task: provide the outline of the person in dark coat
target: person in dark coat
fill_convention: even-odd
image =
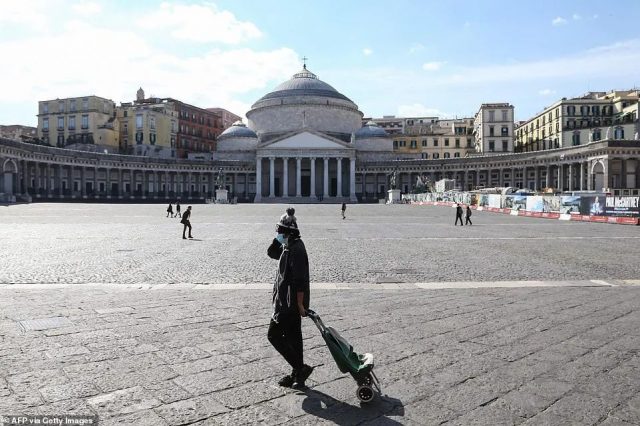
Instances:
[[[456,209],[456,220],[454,226],[456,226],[458,222],[458,220],[460,221],[460,225],[463,226],[463,218],[462,220],[463,214],[463,210],[459,203],[458,202]]]
[[[184,225],[183,230],[183,239],[187,239],[185,235],[185,233],[188,227],[189,232],[188,237],[190,239],[192,239],[192,227],[190,223],[190,219],[192,206],[188,206],[188,207],[183,216],[182,215],[181,223]]]
[[[170,203],[167,209],[167,217],[171,216],[172,218],[174,217],[172,204]]]
[[[343,221],[346,217],[345,213],[346,211],[346,207],[347,209],[346,203],[342,203],[341,212],[342,210],[342,215]]]
[[[176,204],[176,217],[182,217],[181,212],[181,207],[179,201],[177,201]]]
[[[272,296],[272,305],[273,311],[267,335],[269,341],[290,365],[292,369],[291,374],[285,376],[277,382],[280,386],[302,388],[313,370],[311,366],[304,364],[303,353],[303,341],[301,327],[301,318],[307,315],[310,297],[308,257],[304,243],[301,239],[296,220],[292,209],[287,209],[288,213],[282,216],[276,227],[277,236],[267,250],[267,254],[270,258],[279,260],[276,280],[274,284]]]
[[[469,205],[467,205],[466,210],[465,224],[468,225],[472,225],[470,218],[472,214],[472,213],[471,209]]]

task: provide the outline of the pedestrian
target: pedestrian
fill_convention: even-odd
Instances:
[[[472,211],[469,205],[467,205],[466,209],[466,213],[465,224],[468,225],[472,225],[470,218],[472,214]]]
[[[459,203],[457,203],[456,210],[456,220],[454,226],[456,226],[458,222],[458,220],[460,221],[460,225],[463,226],[464,225],[463,222],[462,218],[463,214],[463,210]]]
[[[176,212],[175,217],[182,217],[181,212],[181,207],[179,201],[176,201]]]
[[[292,209],[288,209],[288,213],[282,216],[276,227],[277,234],[267,251],[269,257],[278,261],[277,277],[273,287],[272,302],[273,311],[267,335],[269,341],[288,363],[293,371],[279,380],[278,385],[285,387],[304,388],[306,380],[313,371],[313,367],[303,363],[303,340],[301,326],[302,317],[306,317],[309,306],[310,295],[308,258],[304,243],[301,239],[295,216],[288,214]]]
[[[342,213],[342,215],[343,221],[346,217],[345,213],[346,211],[346,203],[342,203],[342,208],[341,206]]]
[[[167,209],[167,217],[171,216],[172,218],[174,217],[172,204],[170,203]]]
[[[185,235],[185,233],[188,227],[189,232],[188,237],[190,239],[192,239],[192,227],[189,220],[191,215],[192,206],[188,206],[187,210],[186,210],[184,215],[182,216],[181,223],[184,225],[183,230],[183,239],[187,239]]]

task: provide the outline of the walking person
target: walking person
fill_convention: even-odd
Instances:
[[[172,204],[170,202],[169,205],[167,209],[167,217],[171,216],[172,218],[174,217]]]
[[[456,210],[456,220],[454,226],[456,226],[458,222],[458,220],[460,221],[460,225],[463,226],[463,224],[464,226],[462,217],[463,215],[463,210],[459,203],[457,203]]]
[[[176,212],[175,217],[182,217],[181,212],[181,207],[179,201],[176,201]]]
[[[346,215],[345,214],[346,210],[347,206],[346,208],[346,203],[342,203],[341,212],[342,210],[342,216],[343,220],[346,219]]]
[[[288,209],[288,214],[283,215],[276,225],[277,234],[267,251],[269,257],[278,261],[277,277],[273,287],[272,302],[273,311],[267,335],[269,341],[293,369],[290,373],[279,380],[278,385],[285,387],[304,388],[306,379],[312,374],[313,368],[303,362],[303,342],[301,326],[301,319],[307,315],[310,297],[308,257],[304,243],[301,239],[295,216],[289,213],[292,209]]]
[[[192,240],[192,227],[190,223],[190,219],[192,206],[188,206],[188,207],[183,216],[182,215],[181,223],[184,225],[183,230],[183,239],[187,239],[185,235],[185,233],[188,227],[189,232],[187,237]]]
[[[472,214],[472,211],[469,205],[467,205],[466,210],[465,224],[468,225],[472,225],[470,218]]]

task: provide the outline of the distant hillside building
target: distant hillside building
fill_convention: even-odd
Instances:
[[[37,136],[46,144],[57,147],[88,151],[115,153],[119,152],[119,130],[116,115],[116,105],[112,100],[96,96],[86,96],[81,97],[39,101]]]
[[[637,124],[638,117],[639,89],[630,90],[603,92],[589,92],[583,96],[569,99],[563,98],[549,106],[532,118],[519,125],[516,129],[516,152],[524,152],[545,150],[585,144],[589,142],[612,138],[619,139],[635,139],[635,135],[638,131]]]
[[[476,153],[482,154],[514,152],[514,106],[508,103],[487,103],[481,105],[474,119],[474,131],[475,147]]]

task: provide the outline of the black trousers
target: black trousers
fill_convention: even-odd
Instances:
[[[303,341],[301,329],[301,317],[298,315],[292,315],[285,319],[281,319],[279,323],[271,320],[268,331],[268,340],[290,365],[293,369],[298,370],[303,367]]]
[[[470,216],[466,216],[465,224],[472,225],[472,223],[470,219]]]
[[[460,225],[463,226],[463,222],[462,217],[461,215],[456,215],[456,220],[454,226],[457,225],[459,219],[460,222]]]
[[[188,227],[189,231],[189,236],[191,236],[191,233],[192,227],[190,223],[190,221],[186,220],[188,221],[182,223],[184,224],[183,231],[183,237],[185,237],[185,233]]]

